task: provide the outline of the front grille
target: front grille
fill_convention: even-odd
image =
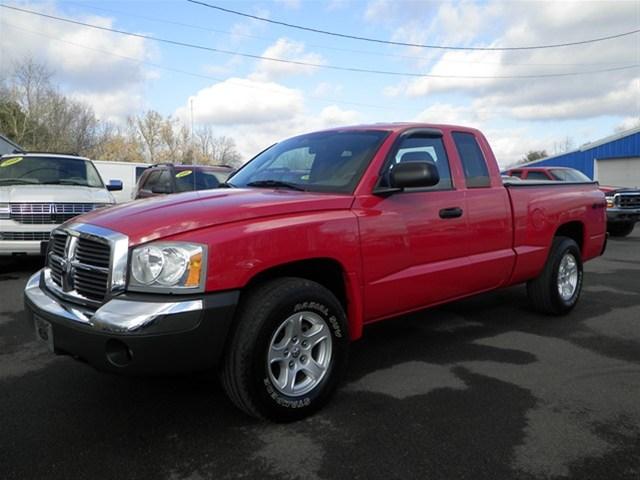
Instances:
[[[107,293],[109,273],[96,271],[82,266],[77,266],[74,271],[73,278],[76,291],[87,298],[98,301],[103,301]]]
[[[0,232],[0,240],[11,241],[45,241],[49,240],[50,232]]]
[[[12,203],[10,206],[10,219],[23,224],[60,224],[79,215],[90,212],[99,206],[92,203]]]
[[[50,270],[51,279],[64,293],[96,302],[104,301],[109,291],[109,270],[111,258],[111,245],[83,236],[70,236],[62,231],[55,231],[51,238],[47,265]]]
[[[618,204],[620,208],[640,208],[640,194],[631,195],[622,193],[623,194],[619,194],[618,200]]]
[[[109,246],[103,243],[84,238],[80,238],[76,250],[76,258],[78,262],[105,268],[108,268],[110,263],[110,250]]]

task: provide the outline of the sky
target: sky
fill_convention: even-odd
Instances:
[[[360,123],[411,121],[468,125],[483,130],[503,167],[513,164],[531,150],[545,149],[550,155],[598,139],[640,123],[640,33],[600,42],[555,48],[523,50],[460,50],[413,47],[363,41],[301,30],[227,13],[185,1],[69,1],[23,2],[0,0],[0,3],[99,26],[206,47],[202,50],[89,28],[0,7],[0,70],[7,73],[12,63],[28,56],[49,66],[55,73],[54,80],[66,94],[89,103],[101,119],[123,124],[127,116],[153,109],[197,126],[211,124],[219,135],[231,135],[247,159],[276,141],[307,131]],[[278,21],[328,31],[394,42],[455,47],[492,48],[535,46],[582,41],[640,29],[640,1],[513,1],[297,0],[245,1],[201,0],[207,3]],[[311,66],[248,58],[245,54],[320,65]],[[331,67],[394,72],[390,74],[345,71]],[[569,74],[563,76],[531,78],[531,76]]]

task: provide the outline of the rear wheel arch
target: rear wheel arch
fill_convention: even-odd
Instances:
[[[582,222],[578,221],[572,221],[563,224],[559,226],[554,235],[554,239],[558,237],[566,237],[571,239],[575,241],[579,248],[581,253],[583,252],[584,240],[584,226]]]

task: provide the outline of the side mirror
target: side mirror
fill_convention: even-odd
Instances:
[[[108,191],[121,191],[123,188],[123,183],[121,180],[117,180],[111,179],[107,185],[106,187]]]
[[[154,185],[151,190],[152,193],[157,194],[168,194],[172,193],[169,186],[165,185]]]
[[[440,179],[438,171],[435,165],[430,162],[404,162],[394,166],[390,173],[390,179],[391,187],[400,189],[405,188],[428,187],[433,186],[439,183]]]

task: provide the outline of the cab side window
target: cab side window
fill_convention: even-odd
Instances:
[[[474,135],[470,133],[458,132],[453,132],[452,135],[460,159],[463,167],[467,188],[475,188],[490,187],[490,179],[485,159]]]
[[[440,180],[436,185],[429,187],[424,187],[413,189],[407,189],[408,191],[419,190],[447,190],[453,188],[448,158],[441,137],[436,137],[417,133],[408,137],[403,138],[385,171],[382,175],[380,183],[380,187],[390,187],[390,176],[393,169],[396,165],[406,162],[425,162],[433,164],[438,171]]]

